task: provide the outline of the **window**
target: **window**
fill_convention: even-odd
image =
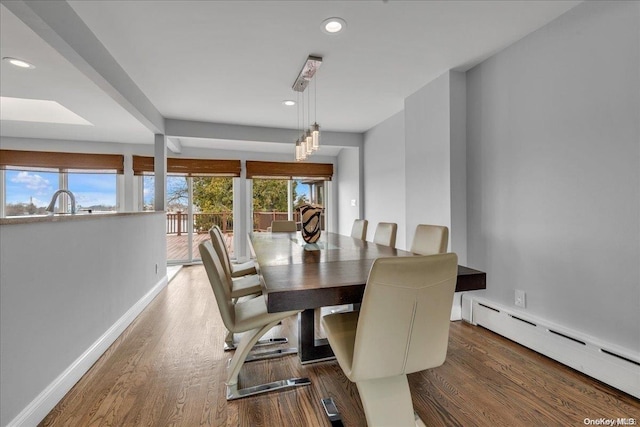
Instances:
[[[45,214],[54,193],[59,189],[66,189],[74,193],[77,209],[117,211],[118,189],[117,174],[123,174],[124,158],[120,155],[50,152],[9,150],[0,150],[0,165],[4,198],[0,201],[2,205],[0,211],[6,216]],[[67,196],[62,196],[56,204],[56,212],[67,212]]]
[[[154,205],[155,193],[155,177],[152,175],[144,175],[140,177],[142,186],[141,197],[140,201],[141,205],[141,210],[146,211],[154,211],[155,209]]]
[[[76,206],[78,211],[117,211],[117,175],[113,174],[72,173],[68,173],[67,180],[68,183],[67,188],[74,194],[76,201]]]
[[[209,239],[208,231],[214,225],[220,226],[230,253],[233,254],[233,179],[240,176],[240,160],[230,160],[168,158],[166,187],[167,193],[166,206],[167,259],[172,263],[182,263],[191,262],[199,259],[198,245],[203,241]],[[133,173],[140,176],[141,206],[143,210],[153,210],[154,186],[154,161],[152,157],[133,156]]]
[[[321,206],[326,212],[326,182],[332,180],[333,170],[333,164],[307,163],[273,162],[247,161],[246,177],[253,179],[253,231],[265,231],[273,220],[292,220],[299,222],[297,208],[304,203],[310,203]],[[326,230],[325,214],[321,215],[321,229]]]
[[[167,259],[173,262],[189,262],[200,259],[198,246],[202,241],[209,240],[209,229],[215,225],[220,226],[231,256],[233,252],[233,177],[201,177],[167,176]]]
[[[289,181],[285,179],[257,179],[253,179],[253,231],[265,231],[271,226],[271,222],[277,220],[286,220],[291,219],[296,220],[290,214],[290,208]],[[293,189],[293,199],[297,195]]]
[[[297,209],[301,205],[305,203],[309,203],[314,205],[323,209],[321,216],[321,230],[326,230],[326,209],[327,207],[325,195],[326,192],[325,187],[327,181],[310,178],[297,178],[292,182],[296,183],[297,197],[294,204],[294,209]]]
[[[322,207],[323,212],[326,208],[325,199],[325,180],[312,178],[274,179],[254,178],[253,183],[253,231],[266,231],[273,220],[292,220],[296,222],[300,222],[298,209],[301,205],[309,203]],[[325,231],[325,213],[321,217],[321,229]]]
[[[45,210],[51,199],[54,193],[59,187],[59,173],[55,172],[49,172],[22,170],[4,170],[5,176],[5,216],[12,216],[42,214],[46,214]]]

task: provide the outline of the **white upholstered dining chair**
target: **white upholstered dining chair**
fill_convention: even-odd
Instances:
[[[292,311],[268,313],[265,300],[263,295],[247,300],[233,303],[230,291],[231,287],[228,277],[225,273],[210,241],[199,244],[200,255],[216,300],[220,315],[226,328],[233,333],[243,333],[242,338],[229,364],[227,378],[225,383],[227,387],[227,400],[232,400],[270,391],[310,384],[308,378],[293,378],[241,389],[238,388],[238,379],[240,371],[254,345],[267,332],[281,321],[300,312],[301,311]],[[289,349],[278,352],[278,356],[297,353],[297,349]]]
[[[362,240],[366,240],[367,229],[368,225],[368,221],[363,219],[356,219],[353,224],[350,236]]]
[[[416,228],[410,252],[423,255],[429,255],[443,253],[447,251],[449,232],[448,227],[435,225],[420,224]]]
[[[232,263],[226,246],[224,242],[224,237],[222,232],[218,226],[214,225],[209,231],[210,238],[214,243],[214,247],[223,264],[224,269],[229,272],[230,276],[235,278],[257,273],[254,260],[252,260],[242,263]]]
[[[209,232],[212,245],[227,277],[226,283],[231,284],[230,293],[234,303],[243,297],[250,298],[262,294],[262,288],[259,275],[256,272],[255,262],[247,263],[238,265],[237,272],[246,272],[247,274],[240,277],[232,277],[232,267],[235,265],[231,263],[221,230],[217,226],[213,226]],[[288,339],[284,337],[275,337],[259,341],[255,346],[263,346],[283,344],[288,342]],[[231,331],[227,331],[224,342],[224,350],[228,351],[237,349],[237,344]]]
[[[374,235],[374,243],[392,247],[395,248],[397,231],[397,224],[395,223],[380,222],[377,226]]]
[[[452,253],[427,256],[381,258],[374,261],[365,289],[360,311],[331,314],[323,317],[322,324],[332,349],[346,377],[357,385],[368,426],[414,427],[416,423],[409,386],[405,375],[439,366],[444,363],[447,351],[451,308],[457,277],[457,255]]]

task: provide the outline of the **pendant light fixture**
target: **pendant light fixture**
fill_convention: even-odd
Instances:
[[[313,151],[319,150],[320,138],[320,128],[317,122],[317,78],[314,82],[314,123],[311,127],[312,141],[312,145]]]
[[[302,138],[298,138],[296,142],[295,153],[295,161],[303,161],[306,157],[306,141]],[[301,94],[299,93],[297,94],[298,98],[297,121],[297,129],[300,133],[301,129],[300,114],[300,108],[303,112],[302,114],[304,122],[304,98],[301,104],[300,99]]]
[[[300,138],[296,141],[295,152],[295,157],[296,161],[302,161],[307,159],[311,154],[319,149],[320,145],[320,127],[317,122],[317,83],[314,81],[314,123],[311,125],[311,96],[306,97],[308,105],[307,112],[308,123],[310,124],[308,129],[303,130],[305,121],[304,104],[304,93],[322,63],[322,58],[310,55],[306,61],[296,80],[293,85],[292,89],[302,95],[302,103],[297,103],[302,109],[302,127],[297,128],[301,133]],[[298,118],[300,110],[298,108]]]

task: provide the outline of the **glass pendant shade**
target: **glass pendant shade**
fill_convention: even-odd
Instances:
[[[295,146],[295,159],[296,161],[300,161],[301,159],[301,149],[300,140],[297,140]]]
[[[313,148],[313,139],[310,131],[308,130],[307,130],[305,139],[306,143],[307,154],[310,155],[314,151]]]
[[[305,160],[307,157],[307,148],[306,139],[302,138],[301,140],[300,149],[301,155],[300,153],[301,160]]]
[[[319,126],[316,122],[312,127],[312,145],[313,151],[314,151],[318,150],[320,142],[320,133]]]

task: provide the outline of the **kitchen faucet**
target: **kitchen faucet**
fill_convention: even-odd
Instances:
[[[52,214],[54,213],[54,209],[56,201],[61,193],[64,193],[69,195],[71,202],[71,214],[75,214],[76,212],[76,205],[75,198],[72,192],[66,189],[58,189],[53,195],[50,203],[46,209],[46,211],[51,213]]]

